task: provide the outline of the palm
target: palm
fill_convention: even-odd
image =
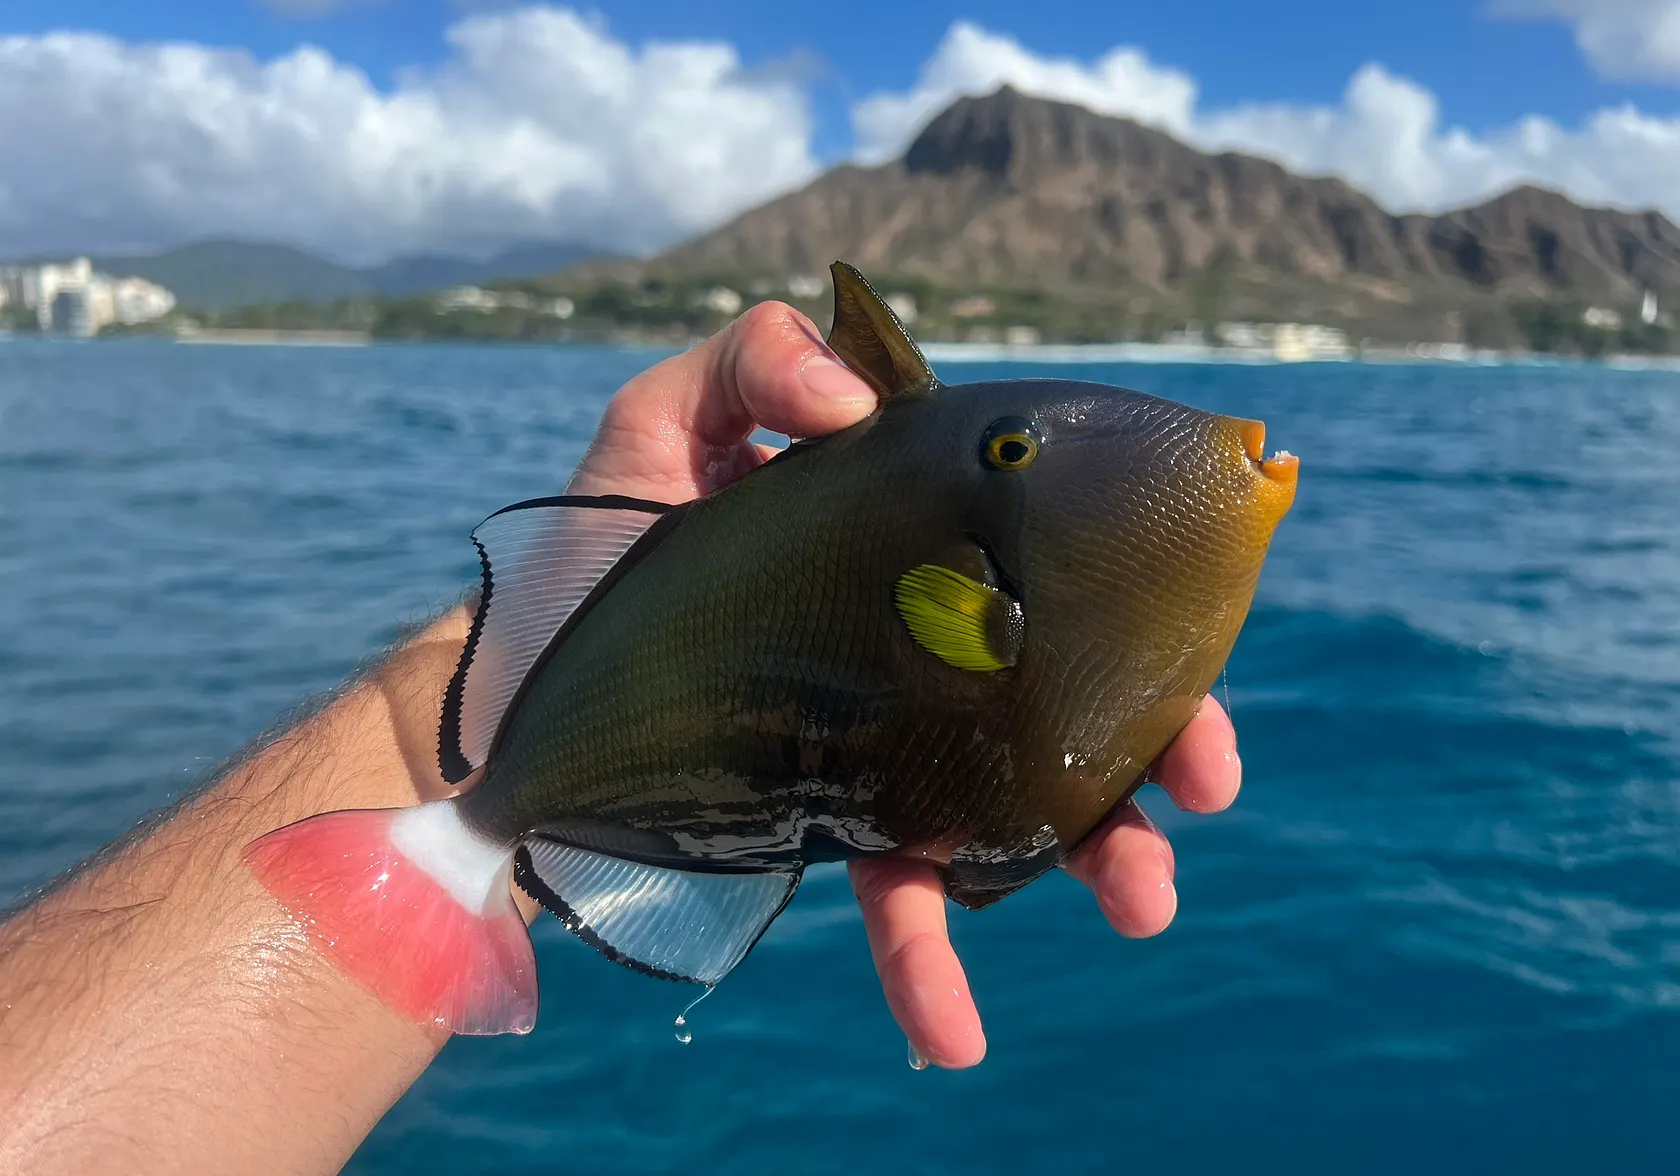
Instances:
[[[675,504],[715,490],[755,468],[767,456],[748,439],[757,426],[798,437],[825,435],[859,421],[875,408],[875,395],[826,350],[813,323],[789,307],[765,303],[707,342],[638,376],[617,393],[570,488],[578,494],[621,494]],[[936,1064],[954,1068],[976,1064],[985,1052],[985,1040],[964,974],[947,938],[942,885],[931,866],[904,861],[879,860],[852,864],[851,874],[888,1004],[917,1051]],[[1113,928],[1128,936],[1149,936],[1164,929],[1176,910],[1171,846],[1135,804],[1128,804],[1093,835],[1067,865],[1092,891]],[[1199,812],[1218,811],[1233,802],[1241,780],[1234,733],[1222,709],[1210,698],[1151,773],[1180,807]]]

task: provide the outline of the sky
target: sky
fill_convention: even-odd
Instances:
[[[150,250],[215,235],[281,241],[357,264],[418,252],[482,255],[523,240],[569,241],[640,254],[692,237],[843,162],[875,163],[895,157],[929,118],[960,95],[987,93],[1001,84],[1148,122],[1201,148],[1265,154],[1300,172],[1341,175],[1395,211],[1438,211],[1482,200],[1520,182],[1541,182],[1590,203],[1659,208],[1680,221],[1680,0],[976,0],[957,6],[902,0],[602,0],[593,6],[456,0],[4,0],[0,23],[0,256]]]

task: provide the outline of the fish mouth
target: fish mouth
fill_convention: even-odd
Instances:
[[[1279,450],[1268,458],[1265,453],[1266,425],[1261,421],[1242,418],[1230,418],[1235,427],[1244,452],[1259,473],[1271,481],[1286,486],[1293,486],[1297,480],[1299,461],[1297,457],[1285,450]]]

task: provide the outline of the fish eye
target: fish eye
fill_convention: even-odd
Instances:
[[[996,421],[987,429],[982,442],[981,451],[983,459],[996,469],[1011,472],[1021,470],[1032,464],[1040,449],[1040,441],[1037,429],[1028,421],[1019,417],[1005,417]]]

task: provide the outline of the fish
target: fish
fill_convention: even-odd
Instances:
[[[539,1005],[534,951],[511,892],[516,885],[606,957],[644,974],[713,987],[737,966],[792,899],[808,864],[903,855],[934,865],[954,902],[978,911],[1057,867],[1146,780],[1149,767],[1191,719],[1223,668],[1244,623],[1275,529],[1293,504],[1299,461],[1287,452],[1265,455],[1265,425],[1102,384],[1052,378],[942,384],[892,309],[854,267],[836,262],[830,348],[877,392],[878,408],[858,424],[822,438],[800,439],[733,484],[687,503],[562,495],[521,502],[494,513],[472,533],[483,567],[475,618],[440,714],[438,764],[459,795],[408,809],[324,813],[265,835],[244,851],[257,878],[344,972],[412,1019],[467,1035],[530,1031]]]

